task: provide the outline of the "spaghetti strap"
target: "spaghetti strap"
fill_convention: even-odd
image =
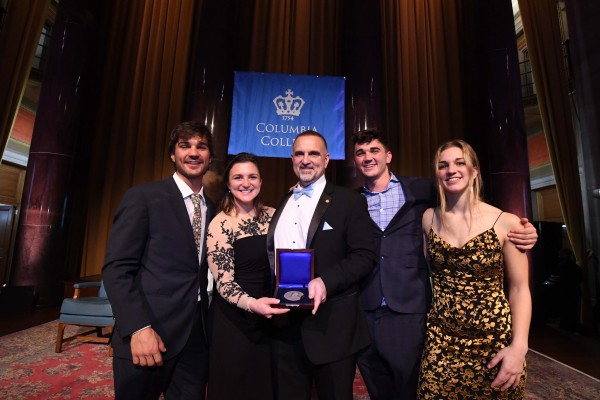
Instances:
[[[504,211],[501,211],[493,225],[492,228],[492,230],[499,219],[503,212]]]
[[[437,207],[433,208],[432,216],[431,227],[433,227],[433,225],[435,214]]]

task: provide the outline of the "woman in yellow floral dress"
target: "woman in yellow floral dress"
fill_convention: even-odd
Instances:
[[[503,212],[481,200],[481,180],[478,159],[471,146],[460,139],[440,145],[435,157],[436,180],[440,196],[440,207],[427,210],[423,217],[423,228],[433,287],[433,303],[428,317],[426,343],[421,365],[418,394],[419,399],[523,399],[526,376],[525,357],[528,347],[528,334],[531,315],[531,297],[528,284],[528,263],[526,255],[518,250],[507,238],[508,231],[519,227],[521,221],[515,215]],[[504,271],[507,275],[508,300],[504,292]]]

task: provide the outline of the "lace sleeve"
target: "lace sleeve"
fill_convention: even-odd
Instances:
[[[216,287],[220,295],[227,301],[232,304],[249,311],[248,305],[252,298],[235,282],[234,255],[233,244],[239,235],[239,232],[234,232],[229,221],[221,215],[213,219],[209,226],[207,236],[207,254],[208,264],[216,282]]]

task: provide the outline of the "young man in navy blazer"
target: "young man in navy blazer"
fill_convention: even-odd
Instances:
[[[298,178],[298,184],[281,201],[271,222],[268,234],[267,245],[272,269],[276,248],[314,248],[315,266],[315,278],[308,284],[309,296],[315,301],[312,310],[294,310],[284,315],[272,317],[277,327],[275,343],[277,398],[289,400],[299,399],[306,400],[311,398],[311,391],[314,383],[320,399],[353,399],[353,382],[356,368],[355,356],[358,351],[368,345],[369,339],[365,318],[359,304],[358,282],[370,272],[375,262],[375,254],[370,231],[370,221],[365,199],[356,192],[327,182],[324,175],[329,159],[326,142],[322,135],[314,131],[307,131],[298,135],[293,145],[292,160],[294,171]]]
[[[175,173],[164,180],[136,186],[128,190],[116,212],[107,248],[102,274],[116,320],[116,330],[112,342],[114,349],[113,369],[116,399],[157,399],[163,392],[166,399],[204,399],[208,365],[208,354],[204,322],[208,304],[205,238],[207,226],[215,212],[215,206],[203,193],[202,179],[212,159],[212,136],[207,127],[196,122],[183,122],[170,133],[169,156],[175,167]]]
[[[436,206],[436,192],[430,179],[411,177],[397,177],[388,170],[392,155],[383,132],[376,129],[367,129],[353,134],[354,159],[357,170],[366,182],[360,191],[367,200],[371,219],[369,228],[378,252],[377,265],[361,283],[361,302],[366,315],[373,344],[358,354],[358,365],[372,400],[415,400],[421,356],[425,338],[426,316],[430,303],[431,295],[428,266],[424,255],[422,229],[422,215],[427,208]],[[512,232],[511,240],[522,250],[531,249],[537,240],[537,234],[533,225],[523,219],[524,230]]]

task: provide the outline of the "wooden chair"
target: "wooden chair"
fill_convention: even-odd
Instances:
[[[111,306],[108,300],[102,280],[95,282],[82,282],[73,284],[74,292],[73,297],[64,299],[61,306],[55,351],[57,353],[62,352],[62,345],[66,342],[77,339],[77,340],[104,343],[108,344],[109,348],[109,356],[112,356],[112,347],[110,343],[113,331],[114,324],[114,320]],[[83,326],[94,328],[88,331],[81,332],[69,337],[64,338],[64,330],[69,325]],[[80,297],[81,289],[89,287],[99,287],[97,296],[93,297]],[[103,328],[107,328],[107,333],[103,332]],[[89,336],[95,332],[96,336]]]

